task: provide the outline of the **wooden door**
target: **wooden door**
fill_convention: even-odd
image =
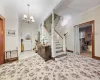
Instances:
[[[0,65],[3,64],[4,64],[5,58],[5,54],[4,50],[5,52],[4,47],[5,47],[4,44],[5,46],[4,42],[5,44],[4,36],[4,25],[3,21],[4,23],[3,19],[0,18]]]

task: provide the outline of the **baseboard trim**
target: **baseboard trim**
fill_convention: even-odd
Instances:
[[[55,57],[50,58],[53,60],[55,60]]]
[[[75,51],[69,50],[67,50],[65,51],[73,53]]]
[[[14,57],[16,58],[5,59],[5,63],[16,61],[18,60],[18,57]]]
[[[100,57],[94,56],[94,59],[100,60]]]

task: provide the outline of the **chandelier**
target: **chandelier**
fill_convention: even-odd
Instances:
[[[29,24],[30,23],[36,22],[35,21],[34,19],[33,16],[30,16],[29,9],[30,5],[28,4],[27,3],[28,9],[28,14],[23,16],[23,21]]]

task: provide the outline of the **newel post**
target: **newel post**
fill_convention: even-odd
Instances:
[[[56,52],[55,49],[54,36],[54,11],[52,11],[52,20],[51,33],[51,47],[52,53],[52,57],[55,57]]]
[[[65,36],[63,36],[63,51],[66,52],[66,45]]]
[[[63,51],[66,52],[66,36],[68,33],[68,32],[64,34],[63,37]]]

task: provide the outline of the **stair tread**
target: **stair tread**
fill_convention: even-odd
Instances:
[[[62,47],[62,45],[56,45],[56,47]]]
[[[55,50],[57,51],[62,51],[64,49],[60,48],[58,49]]]
[[[62,45],[60,44],[55,44],[58,45]]]
[[[60,42],[55,42],[58,43]]]
[[[62,54],[57,56],[54,58],[58,58],[66,56],[68,54]]]
[[[59,49],[64,47],[56,47],[56,49]]]
[[[56,53],[64,52],[62,51],[64,50],[60,50],[56,51]]]

